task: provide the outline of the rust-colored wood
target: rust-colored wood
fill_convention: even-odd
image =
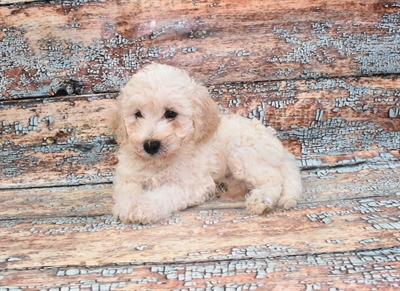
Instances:
[[[236,81],[255,81],[302,78],[399,73],[398,38],[399,23],[395,20],[400,9],[390,1],[373,0],[355,1],[351,0],[263,1],[254,0],[194,1],[168,1],[160,0],[138,1],[74,1],[44,2],[0,6],[0,43],[1,67],[0,97],[4,99],[61,94],[104,92],[117,91],[137,69],[152,61],[162,62],[187,68],[189,72],[208,84]]]
[[[387,248],[389,249],[345,252],[339,252],[332,254],[290,255],[265,259],[241,259],[225,261],[201,263],[169,264],[161,264],[145,266],[118,265],[112,266],[101,266],[93,268],[78,267],[58,267],[27,270],[20,270],[0,271],[0,276],[4,276],[1,284],[23,288],[27,290],[38,290],[48,288],[80,288],[80,290],[194,290],[188,288],[202,288],[197,290],[322,290],[328,291],[335,290],[357,290],[368,291],[374,288],[381,290],[397,290],[400,276],[399,248]]]
[[[112,192],[112,184],[100,184],[98,185],[87,185],[71,187],[51,187],[47,188],[15,189],[0,191],[0,220],[9,219],[34,218],[45,217],[60,217],[106,215],[111,213],[111,207],[113,203]]]
[[[0,268],[16,268],[77,266],[84,267],[106,265],[115,263],[136,264],[150,263],[218,261],[228,259],[249,259],[253,257],[292,255],[351,251],[358,249],[373,249],[399,246],[398,225],[400,185],[399,168],[379,167],[377,162],[373,167],[352,167],[310,171],[303,177],[305,182],[304,198],[295,209],[288,211],[272,211],[266,215],[248,216],[236,201],[232,209],[227,202],[215,202],[176,213],[161,223],[147,226],[122,224],[109,216],[111,203],[110,187],[79,187],[75,189],[39,189],[25,190],[21,192],[2,191],[0,230],[1,249]]]
[[[289,211],[272,211],[266,215],[250,216],[238,209],[203,210],[190,209],[175,214],[163,223],[143,226],[135,224],[125,225],[108,215],[91,217],[49,218],[4,221],[0,221],[0,238],[2,242],[0,249],[0,268],[5,269],[15,269],[70,266],[81,267],[93,267],[114,264],[136,265],[149,264],[211,262],[226,260],[262,258],[351,251],[358,250],[399,247],[399,230],[400,200],[398,196],[390,197],[375,197],[303,204]]]
[[[2,110],[1,145],[3,153],[0,163],[3,169],[0,175],[2,187],[24,187],[46,185],[96,183],[110,181],[113,173],[114,166],[117,160],[115,150],[116,143],[109,130],[106,126],[105,117],[108,107],[112,105],[112,101],[103,96],[99,98],[93,97],[66,98],[26,100],[21,102],[15,102],[5,103]]]
[[[265,124],[273,126],[284,144],[301,160],[301,164],[304,168],[333,166],[343,164],[363,162],[374,159],[385,153],[399,159],[400,140],[400,116],[393,115],[398,110],[399,78],[374,77],[357,79],[351,78],[326,79],[303,81],[256,82],[234,83],[214,85],[209,88],[211,95],[220,106],[223,112],[231,114],[235,113],[262,120]],[[0,172],[1,188],[8,188],[50,185],[72,185],[110,182],[116,162],[116,143],[106,125],[105,118],[108,108],[113,105],[116,94],[97,95],[5,101],[0,104],[0,147],[3,153],[0,157],[0,166],[4,169]]]
[[[63,1],[0,0],[0,291],[19,290],[229,290],[397,290],[400,284],[400,109],[399,4],[388,1],[315,0],[297,1],[218,0],[144,1],[79,0]],[[226,201],[223,196],[199,206],[175,213],[163,222],[153,225],[123,224],[112,217],[112,176],[116,161],[117,144],[104,122],[107,109],[112,106],[121,87],[138,69],[153,61],[180,66],[208,86],[211,95],[224,113],[234,113],[261,120],[264,124],[273,126],[284,144],[295,154],[302,169],[304,191],[297,207],[288,211],[275,210],[261,216],[250,216],[243,211],[244,201]]]
[[[4,5],[17,4],[33,2],[37,2],[37,0],[0,0],[0,5]]]

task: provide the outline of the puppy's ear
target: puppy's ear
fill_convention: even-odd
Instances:
[[[212,136],[215,132],[218,127],[220,121],[219,112],[218,106],[210,96],[207,90],[204,86],[194,83],[193,84],[193,91],[192,95],[193,109],[194,137],[195,142],[199,144],[207,142]]]
[[[125,142],[127,138],[127,134],[123,120],[119,109],[116,104],[111,107],[107,113],[107,116],[108,126],[117,137],[117,142],[120,144],[126,143]]]

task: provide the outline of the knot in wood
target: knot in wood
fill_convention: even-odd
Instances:
[[[204,37],[206,32],[202,30],[194,30],[196,31],[192,31],[191,34],[192,39],[193,37],[196,38],[202,38]]]

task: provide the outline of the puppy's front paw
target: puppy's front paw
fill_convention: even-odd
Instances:
[[[117,217],[125,223],[135,223],[148,224],[157,222],[166,217],[169,213],[164,211],[160,211],[159,207],[148,202],[150,201],[133,200],[128,201],[119,201],[114,205],[113,210],[113,215]]]
[[[131,218],[133,218],[130,214],[130,207],[126,204],[120,203],[116,203],[113,207],[112,212],[114,216],[114,217],[119,218],[122,222],[126,223],[130,223],[135,221],[131,220]]]

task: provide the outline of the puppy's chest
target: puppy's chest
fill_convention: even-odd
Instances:
[[[196,185],[201,181],[208,180],[211,174],[208,168],[209,163],[204,163],[204,161],[194,160],[186,160],[188,161],[176,164],[161,168],[151,168],[143,169],[139,174],[139,181],[144,189],[150,190],[153,189],[158,188],[163,185],[171,185],[175,186],[179,185],[185,187],[190,187]]]
[[[145,169],[141,170],[138,176],[138,181],[142,186],[144,189],[148,189],[148,190],[160,187],[161,185],[165,184],[172,179],[174,179],[171,175],[171,171],[168,169]]]
[[[145,169],[141,171],[138,176],[138,179],[143,188],[149,190],[153,189],[158,188],[163,185],[169,184],[173,184],[175,185],[180,184],[190,176],[186,177],[185,173],[187,173],[187,170],[173,167],[164,167],[166,168],[161,168]]]

